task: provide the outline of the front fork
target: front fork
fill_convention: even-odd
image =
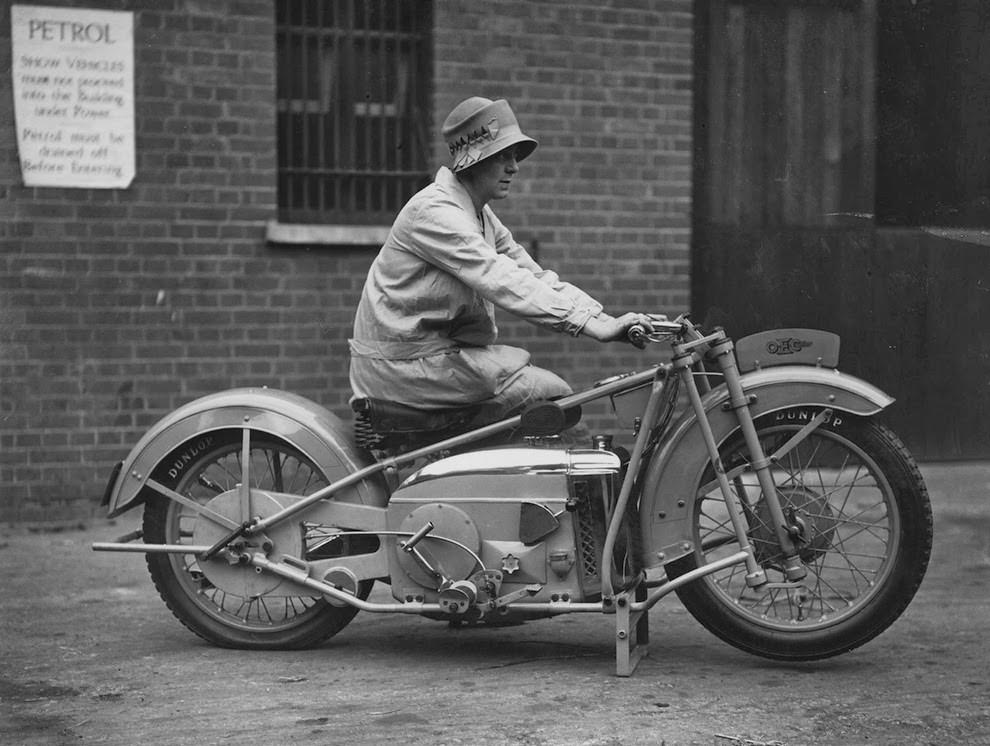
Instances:
[[[756,561],[748,536],[748,528],[744,515],[740,496],[733,490],[723,465],[711,427],[705,414],[699,390],[692,371],[693,365],[701,359],[698,349],[704,347],[710,350],[722,374],[729,396],[728,406],[736,414],[744,440],[751,457],[750,466],[755,473],[770,514],[783,556],[783,571],[787,581],[794,582],[805,578],[807,571],[800,558],[794,537],[799,535],[799,529],[788,524],[779,500],[776,486],[770,471],[771,460],[764,454],[749,407],[750,401],[743,389],[733,350],[733,342],[719,329],[710,335],[697,337],[674,345],[673,367],[678,372],[698,419],[699,426],[713,465],[717,482],[726,504],[733,529],[742,551],[746,552],[747,586],[757,587],[767,583],[766,573]]]

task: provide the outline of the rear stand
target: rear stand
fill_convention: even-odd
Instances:
[[[647,588],[641,582],[632,593],[625,591],[616,595],[615,600],[616,614],[616,675],[622,677],[628,677],[632,675],[642,658],[648,656],[649,630],[648,607],[632,612],[631,601],[643,602],[647,597]]]

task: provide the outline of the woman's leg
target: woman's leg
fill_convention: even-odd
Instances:
[[[502,418],[518,413],[534,402],[558,398],[573,393],[571,387],[561,378],[551,371],[530,365],[526,365],[508,378],[502,385],[493,398],[485,403],[498,405]]]

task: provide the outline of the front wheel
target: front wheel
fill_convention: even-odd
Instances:
[[[295,649],[313,646],[344,628],[358,612],[354,606],[333,606],[323,598],[280,589],[279,583],[246,568],[230,565],[220,558],[212,559],[210,567],[203,566],[195,553],[148,553],[147,562],[152,579],[166,605],[186,627],[208,641],[219,646],[252,649]],[[233,496],[242,473],[242,445],[240,431],[218,432],[203,437],[176,456],[165,460],[158,476],[161,483],[200,505],[215,505],[219,495]],[[328,478],[314,462],[288,443],[266,436],[254,436],[249,447],[251,487],[306,496],[328,485]],[[200,518],[194,508],[157,495],[146,504],[143,521],[145,541],[152,544],[193,545]],[[326,540],[318,531],[299,526],[297,555],[303,560],[327,557]],[[366,599],[374,581],[360,582],[357,595]]]
[[[809,660],[838,655],[865,643],[890,626],[905,609],[919,587],[927,567],[933,541],[933,521],[927,491],[917,465],[895,434],[876,421],[837,413],[770,467],[785,518],[800,530],[798,548],[808,576],[798,582],[787,582],[782,570],[782,556],[756,474],[747,469],[731,481],[740,500],[756,560],[766,572],[768,583],[756,588],[747,587],[745,566],[737,565],[684,586],[676,591],[689,612],[719,638],[750,653],[781,660]],[[714,485],[715,474],[710,465],[700,479],[693,519],[695,552],[667,566],[668,576],[673,578],[739,550],[721,491]],[[769,456],[786,444],[818,412],[796,408],[763,416],[755,422],[764,453]],[[739,432],[725,440],[720,451],[726,471],[752,461]]]

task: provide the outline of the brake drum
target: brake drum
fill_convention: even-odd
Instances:
[[[221,553],[207,562],[199,561],[199,569],[212,584],[221,590],[249,598],[265,595],[300,595],[300,588],[273,574],[260,572],[249,566],[232,562]],[[273,560],[282,557],[303,558],[303,528],[297,521],[290,519],[268,529],[263,535],[241,537],[246,551],[262,551]],[[242,514],[241,493],[235,489],[221,494],[209,501],[206,507],[240,525],[245,519]],[[230,529],[201,514],[196,521],[192,543],[202,546],[212,546],[230,533]],[[284,508],[270,493],[252,489],[250,515],[265,518],[278,512]],[[271,542],[271,548],[265,552],[265,542]],[[285,585],[284,592],[277,592],[281,585]]]

